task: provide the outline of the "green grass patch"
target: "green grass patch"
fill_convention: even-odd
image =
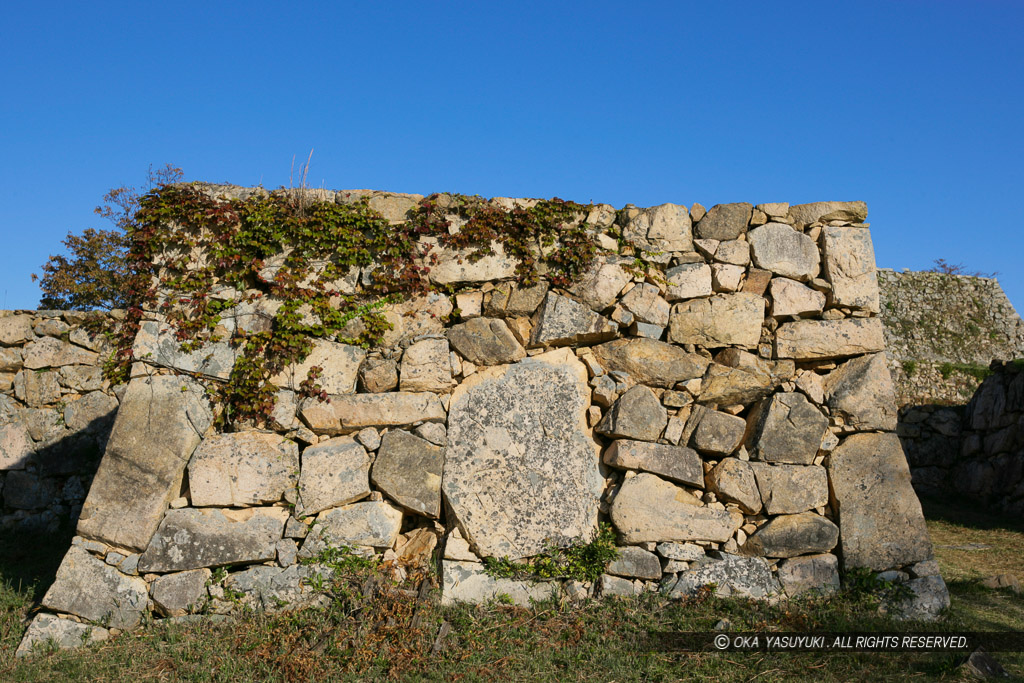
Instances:
[[[550,601],[523,608],[498,604],[440,606],[436,590],[424,599],[385,584],[373,600],[363,599],[360,590],[337,591],[330,607],[275,614],[247,612],[230,621],[152,626],[80,650],[45,653],[29,660],[13,659],[27,616],[53,576],[56,563],[50,544],[0,542],[1,556],[0,681],[309,681],[418,680],[657,681],[704,679],[719,681],[845,681],[968,680],[958,669],[962,656],[928,653],[685,653],[656,651],[644,644],[647,633],[663,631],[708,632],[723,618],[737,631],[1024,631],[1024,598],[1010,591],[985,589],[978,580],[996,573],[1024,574],[1024,526],[981,511],[974,506],[944,499],[923,501],[938,559],[954,601],[947,617],[936,625],[893,621],[879,613],[880,592],[872,582],[849,577],[849,588],[834,597],[813,597],[776,604],[712,597],[709,591],[681,601],[654,595],[573,605]],[[1014,675],[1024,676],[1024,654],[999,652],[995,657]],[[341,575],[350,570],[358,585],[372,568],[348,566],[348,554],[335,559]]]

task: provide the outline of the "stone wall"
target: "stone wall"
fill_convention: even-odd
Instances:
[[[984,506],[1009,514],[1018,515],[1024,510],[1024,363],[994,361],[991,366],[993,374],[986,379],[966,406],[907,411],[902,429],[909,432],[907,440],[912,441],[913,475],[915,487],[922,492],[938,494],[955,494],[975,500]]]
[[[1003,374],[1006,361],[1024,357],[1024,324],[995,279],[925,272],[897,272],[880,268],[878,274],[889,365],[894,381],[900,413],[898,431],[912,471],[915,489],[924,494],[963,495],[1000,510],[1011,510],[1016,504],[1008,499],[1018,478],[1011,475],[1003,449],[992,453],[991,448],[1009,446],[995,439],[982,440],[986,446],[979,448],[971,407],[984,398],[982,380],[994,369]],[[990,379],[998,386],[1003,379]]]
[[[227,613],[247,606],[274,609],[318,602],[317,578],[329,572],[324,551],[340,547],[375,558],[398,580],[424,568],[436,573],[444,601],[628,595],[652,590],[683,597],[712,582],[719,594],[769,598],[836,589],[842,568],[867,567],[907,582],[916,597],[901,607],[905,616],[933,617],[948,600],[897,435],[895,397],[887,366],[873,251],[863,202],[809,204],[625,207],[596,206],[585,219],[602,253],[584,277],[570,287],[516,284],[514,260],[499,252],[476,261],[438,248],[425,257],[432,292],[384,307],[391,328],[378,348],[362,349],[334,339],[317,339],[310,357],[273,379],[279,389],[271,423],[218,434],[207,388],[228,377],[238,351],[224,341],[185,353],[164,318],[150,313],[136,338],[135,363],[105,454],[80,515],[77,536],[23,643],[22,653],[48,636],[69,644],[138,625],[149,614],[174,618],[197,610]],[[595,537],[601,523],[611,524],[621,554],[595,582],[495,579],[485,568],[484,558],[524,560]],[[267,299],[251,298],[221,316],[227,331],[255,329],[275,314]],[[421,197],[360,191],[374,209],[398,222]],[[315,365],[327,399],[303,396],[301,384]],[[343,278],[355,293],[374,278],[372,266]],[[204,191],[224,197],[245,197],[252,189],[209,186]],[[353,193],[316,191],[319,199],[350,201]],[[494,199],[506,211],[531,200]]]
[[[102,365],[109,355],[106,337],[98,331],[107,315],[65,311],[0,311],[0,524],[0,532],[29,528],[52,532],[63,523],[76,521],[105,446],[118,404],[118,391],[102,378]]]
[[[878,269],[878,276],[881,298],[881,316],[884,323],[889,364],[897,390],[898,406],[941,404],[962,405],[970,400],[990,362],[1024,357],[1024,324],[996,279],[926,272],[895,271],[888,269]]]

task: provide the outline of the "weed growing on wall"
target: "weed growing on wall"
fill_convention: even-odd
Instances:
[[[200,185],[178,184],[159,187],[141,198],[138,211],[128,229],[132,301],[116,338],[117,351],[104,370],[112,381],[126,381],[132,359],[131,346],[146,311],[158,312],[171,325],[183,352],[195,351],[210,343],[227,341],[240,352],[228,380],[216,390],[215,401],[224,408],[219,417],[221,427],[240,422],[264,424],[273,409],[276,388],[269,379],[290,365],[306,358],[318,338],[367,347],[375,346],[390,327],[382,308],[409,295],[431,290],[430,269],[438,260],[437,248],[459,250],[460,257],[473,262],[501,250],[516,262],[519,282],[532,285],[543,274],[557,285],[568,285],[591,266],[597,249],[585,218],[591,208],[555,198],[505,210],[476,196],[431,195],[409,212],[408,221],[393,226],[370,206],[366,197],[351,203],[315,202],[306,191],[256,192],[243,200],[214,197]],[[301,394],[327,400],[314,374],[302,381]]]
[[[563,579],[571,579],[579,581],[595,581],[604,571],[608,564],[618,558],[618,550],[615,544],[615,533],[610,524],[602,523],[594,537],[589,543],[575,543],[566,547],[551,546],[544,552],[526,562],[517,562],[504,558],[483,558],[486,573],[496,578],[510,578],[526,580]]]

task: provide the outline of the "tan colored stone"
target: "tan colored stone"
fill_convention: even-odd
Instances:
[[[358,431],[367,427],[393,427],[410,425],[422,421],[445,421],[446,413],[436,394],[428,392],[411,393],[393,392],[374,394],[351,394],[331,396],[330,403],[319,402],[315,399],[307,399],[300,405],[300,417],[315,433],[335,435]]]
[[[820,313],[824,308],[826,301],[824,294],[791,279],[782,277],[772,278],[769,288],[772,303],[771,314],[775,317],[811,315]]]
[[[147,547],[171,499],[178,496],[186,464],[212,421],[212,414],[203,388],[188,378],[165,375],[133,379],[129,384],[120,405],[103,459],[92,483],[78,522],[78,534],[103,541],[118,547],[141,550]]]
[[[0,344],[8,346],[24,343],[35,338],[32,326],[32,316],[28,315],[11,315],[9,316],[0,317]]]
[[[606,257],[597,259],[592,267],[570,291],[594,311],[602,312],[613,304],[622,290],[632,279],[632,275],[625,270],[622,266],[629,263],[629,259],[617,257]]]
[[[790,206],[788,215],[799,230],[810,224],[816,222],[825,222],[831,220],[837,220],[855,223],[862,222],[866,219],[868,211],[866,204],[862,201],[852,202],[820,202]]]
[[[764,318],[764,300],[760,296],[747,293],[714,295],[709,298],[692,300],[673,306],[669,334],[671,341],[680,344],[693,344],[712,347],[735,345],[750,348],[756,347],[760,338],[761,328]]]
[[[897,425],[896,397],[885,353],[877,353],[850,359],[826,376],[823,383],[825,400],[834,415],[842,417],[847,426],[860,430],[895,430]]]
[[[817,246],[811,238],[795,230],[791,226],[779,223],[769,223],[751,231],[748,236],[751,245],[752,261],[758,267],[782,276],[801,281],[807,281],[819,275],[820,255]]]
[[[828,480],[825,468],[814,465],[774,465],[762,462],[751,462],[750,466],[755,475],[765,512],[770,515],[799,513],[826,505],[828,501]]]
[[[624,481],[612,503],[611,518],[623,541],[627,543],[703,541],[724,542],[730,538],[743,522],[742,514],[702,507],[697,499],[685,490],[652,474],[641,473]]]
[[[535,555],[544,549],[553,533],[563,540],[588,538],[596,528],[599,497],[604,483],[599,471],[599,454],[586,421],[590,395],[586,368],[569,349],[560,349],[509,365],[482,369],[459,385],[452,395],[442,487],[446,500],[466,537],[483,556],[519,558]]]
[[[312,350],[305,360],[297,364],[293,364],[277,375],[271,378],[271,382],[280,387],[298,391],[302,382],[306,380],[312,367],[321,367],[321,372],[315,383],[329,394],[354,393],[359,369],[367,354],[362,348],[325,340],[316,340]]]
[[[684,206],[665,203],[661,205],[638,211],[626,225],[623,230],[623,236],[626,241],[648,252],[690,251],[693,247],[691,221],[688,209]]]
[[[668,479],[703,489],[704,477],[700,456],[690,448],[652,443],[626,439],[617,439],[606,450],[603,457],[604,462],[610,466],[634,470],[648,471]]]
[[[825,226],[822,231],[822,249],[824,257],[824,273],[833,287],[831,295],[833,305],[879,313],[879,294],[874,253],[870,232],[865,228]]]
[[[894,433],[850,435],[842,441],[829,457],[828,472],[832,493],[832,507],[839,517],[841,554],[844,568],[867,567],[877,572],[931,559],[932,548],[919,501],[911,485],[910,472],[898,437]]]
[[[402,355],[399,388],[401,392],[418,392],[422,391],[445,392],[455,384],[452,376],[448,342],[445,338],[435,339],[431,338],[418,341],[409,346]]]
[[[666,296],[667,300],[671,302],[712,295],[712,273],[709,265],[695,262],[681,264],[668,269],[665,275],[668,285]]]
[[[780,325],[776,332],[775,349],[775,358],[789,358],[800,360],[833,359],[882,351],[885,347],[882,321],[878,318],[860,318],[856,319],[822,320],[802,320]]]
[[[609,320],[570,298],[549,292],[535,316],[530,345],[539,346],[560,346],[574,344],[590,344],[613,339],[617,334],[617,328]]]
[[[749,462],[734,458],[728,457],[723,459],[707,474],[707,487],[723,500],[737,503],[742,511],[748,514],[758,514],[762,508],[762,503],[755,476]]]

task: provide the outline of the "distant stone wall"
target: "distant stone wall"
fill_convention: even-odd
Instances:
[[[234,431],[218,432],[208,389],[230,377],[239,348],[223,340],[183,352],[168,321],[151,310],[135,341],[135,364],[103,459],[82,510],[77,537],[23,642],[22,653],[48,636],[69,643],[136,626],[151,614],[173,617],[197,611],[292,607],[323,600],[313,586],[329,571],[323,551],[340,545],[376,559],[398,580],[425,566],[437,574],[444,602],[625,595],[654,590],[679,598],[714,583],[719,594],[767,598],[835,590],[841,568],[866,567],[906,581],[917,598],[905,605],[906,616],[933,617],[948,600],[898,438],[894,392],[886,364],[873,250],[863,202],[810,204],[625,207],[598,206],[576,217],[602,249],[581,280],[562,288],[543,275],[537,284],[518,284],[516,260],[498,249],[478,260],[422,239],[424,283],[431,291],[382,308],[391,328],[376,348],[363,349],[333,338],[315,339],[310,357],[272,379],[278,390],[272,419],[263,428],[237,423]],[[551,548],[591,540],[602,522],[611,526],[620,554],[596,581],[529,581],[488,574],[485,559],[530,560]],[[246,292],[220,287],[216,294],[232,304],[219,317],[224,333],[245,336],[275,320],[273,257],[265,260]],[[315,199],[343,203],[360,197],[393,222],[402,222],[421,196],[320,190]],[[336,287],[360,297],[378,265],[331,276]],[[201,185],[213,197],[247,197],[259,190]],[[535,200],[491,199],[505,211],[536,205]],[[537,244],[536,257],[543,261],[551,245]]]
[[[0,533],[18,528],[56,529],[61,523],[76,521],[105,446],[118,404],[117,391],[102,377],[102,367],[110,352],[105,336],[96,331],[104,314],[63,311],[0,311],[0,524]]]
[[[983,382],[969,404],[957,407],[913,410],[907,413],[905,429],[911,431],[915,487],[922,492],[941,494],[953,493],[976,500],[984,506],[1012,515],[1020,515],[1024,510],[1024,363],[995,362],[991,365],[994,373]]]
[[[878,276],[889,366],[897,389],[898,406],[938,404],[963,405],[969,400],[980,383],[983,372],[992,360],[1009,360],[1024,356],[1024,323],[1011,304],[996,279],[926,272],[896,271],[879,268]]]
[[[992,378],[981,384],[991,367],[1004,376],[1006,361],[1024,357],[1024,324],[995,278],[878,269],[878,275],[889,365],[894,381],[900,414],[898,431],[912,471],[915,489],[924,494],[964,495],[998,510],[1008,510],[1017,505],[1008,498],[1017,479],[1007,464],[1004,451],[989,452],[989,448],[1006,446],[996,438],[982,439],[987,446],[979,449],[976,444],[979,428],[972,417],[972,407],[1004,379]]]

